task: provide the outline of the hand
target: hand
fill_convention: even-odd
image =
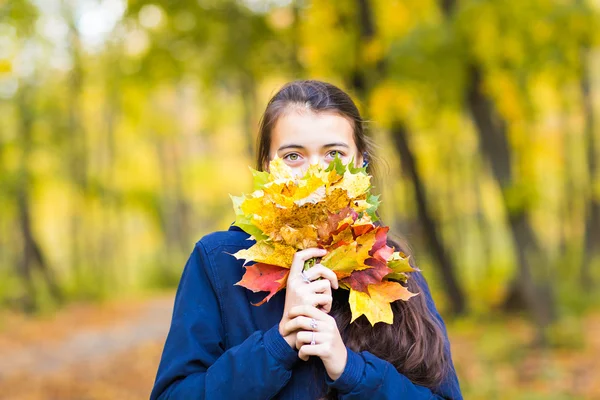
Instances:
[[[344,371],[347,361],[347,351],[334,318],[326,313],[310,305],[303,305],[290,308],[289,316],[290,320],[284,325],[283,332],[290,332],[297,331],[296,338],[296,346],[299,350],[299,358],[305,361],[311,356],[316,356],[320,357],[330,378],[334,380],[338,379]]]
[[[321,308],[327,312],[331,310],[332,299],[331,288],[338,289],[338,284],[337,277],[333,271],[319,263],[303,273],[307,281],[303,278],[302,273],[305,261],[311,258],[324,256],[327,252],[323,249],[315,248],[310,248],[297,252],[294,256],[287,282],[285,303],[283,315],[279,325],[279,329],[280,333],[291,347],[295,349],[296,339],[296,332],[292,331],[283,331],[283,327],[289,320],[288,313],[291,308],[301,305],[308,305]]]

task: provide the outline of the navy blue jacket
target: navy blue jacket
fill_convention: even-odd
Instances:
[[[340,399],[463,399],[453,366],[442,384],[434,390],[414,384],[387,362],[366,351],[358,353],[348,349],[348,360],[343,374],[334,382],[328,377],[320,359],[312,357],[306,362],[299,359],[296,350],[292,349],[279,333],[278,326],[284,309],[285,291],[280,291],[268,302],[258,307],[250,304],[259,302],[266,294],[253,292],[234,284],[240,280],[244,272],[241,261],[230,255],[252,244],[247,233],[232,225],[228,231],[211,233],[197,243],[184,269],[175,299],[172,321],[151,395],[150,400],[167,399],[317,399],[324,395],[328,386],[337,389]],[[446,336],[445,326],[435,307],[425,280],[420,273],[413,273],[411,278],[420,280],[421,289],[430,309],[439,318]],[[451,351],[446,337],[447,352]]]

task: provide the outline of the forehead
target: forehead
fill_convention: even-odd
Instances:
[[[352,122],[347,118],[333,112],[320,112],[316,113],[309,110],[292,109],[280,117],[278,119],[272,131],[271,144],[276,149],[282,145],[293,144],[297,144],[306,147],[315,147],[335,142],[345,143],[354,148],[355,146]]]

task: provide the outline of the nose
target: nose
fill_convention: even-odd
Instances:
[[[310,165],[316,165],[320,164],[322,167],[326,167],[326,163],[327,164],[323,158],[318,154],[314,154],[309,156],[308,159]]]
[[[309,156],[308,159],[310,165],[314,165],[319,163],[319,158],[318,154],[313,154]]]

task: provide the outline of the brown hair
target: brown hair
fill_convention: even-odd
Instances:
[[[373,176],[377,175],[375,159],[375,145],[371,138],[364,133],[364,122],[355,104],[348,94],[332,84],[315,80],[301,80],[288,83],[271,98],[260,121],[257,149],[256,168],[263,171],[270,161],[269,154],[271,142],[271,131],[280,117],[291,111],[304,108],[314,112],[333,112],[347,119],[351,122],[354,131],[353,138],[359,154],[367,154],[369,162],[368,171]]]
[[[438,321],[427,306],[425,293],[421,293],[407,301],[400,300],[392,303],[394,318],[393,324],[377,323],[373,328],[363,315],[350,324],[351,313],[348,301],[348,291],[338,289],[334,294],[332,309],[330,313],[335,319],[345,344],[356,352],[365,350],[391,363],[401,373],[417,384],[431,388],[440,384],[448,369],[448,356],[445,350],[444,334]],[[261,119],[258,139],[256,168],[263,171],[268,164],[271,139],[271,132],[278,119],[297,106],[305,107],[313,112],[334,112],[350,120],[353,125],[355,143],[359,153],[367,155],[369,161],[368,172],[374,176],[374,143],[365,133],[364,122],[354,102],[344,91],[329,83],[313,80],[301,80],[288,83],[271,98]],[[408,281],[407,288],[413,292],[423,292],[426,288],[425,280],[415,272]],[[407,245],[402,246],[389,238],[387,243],[397,250],[409,254]],[[326,398],[336,398],[336,393],[328,393]],[[415,266],[411,256],[410,262]]]

